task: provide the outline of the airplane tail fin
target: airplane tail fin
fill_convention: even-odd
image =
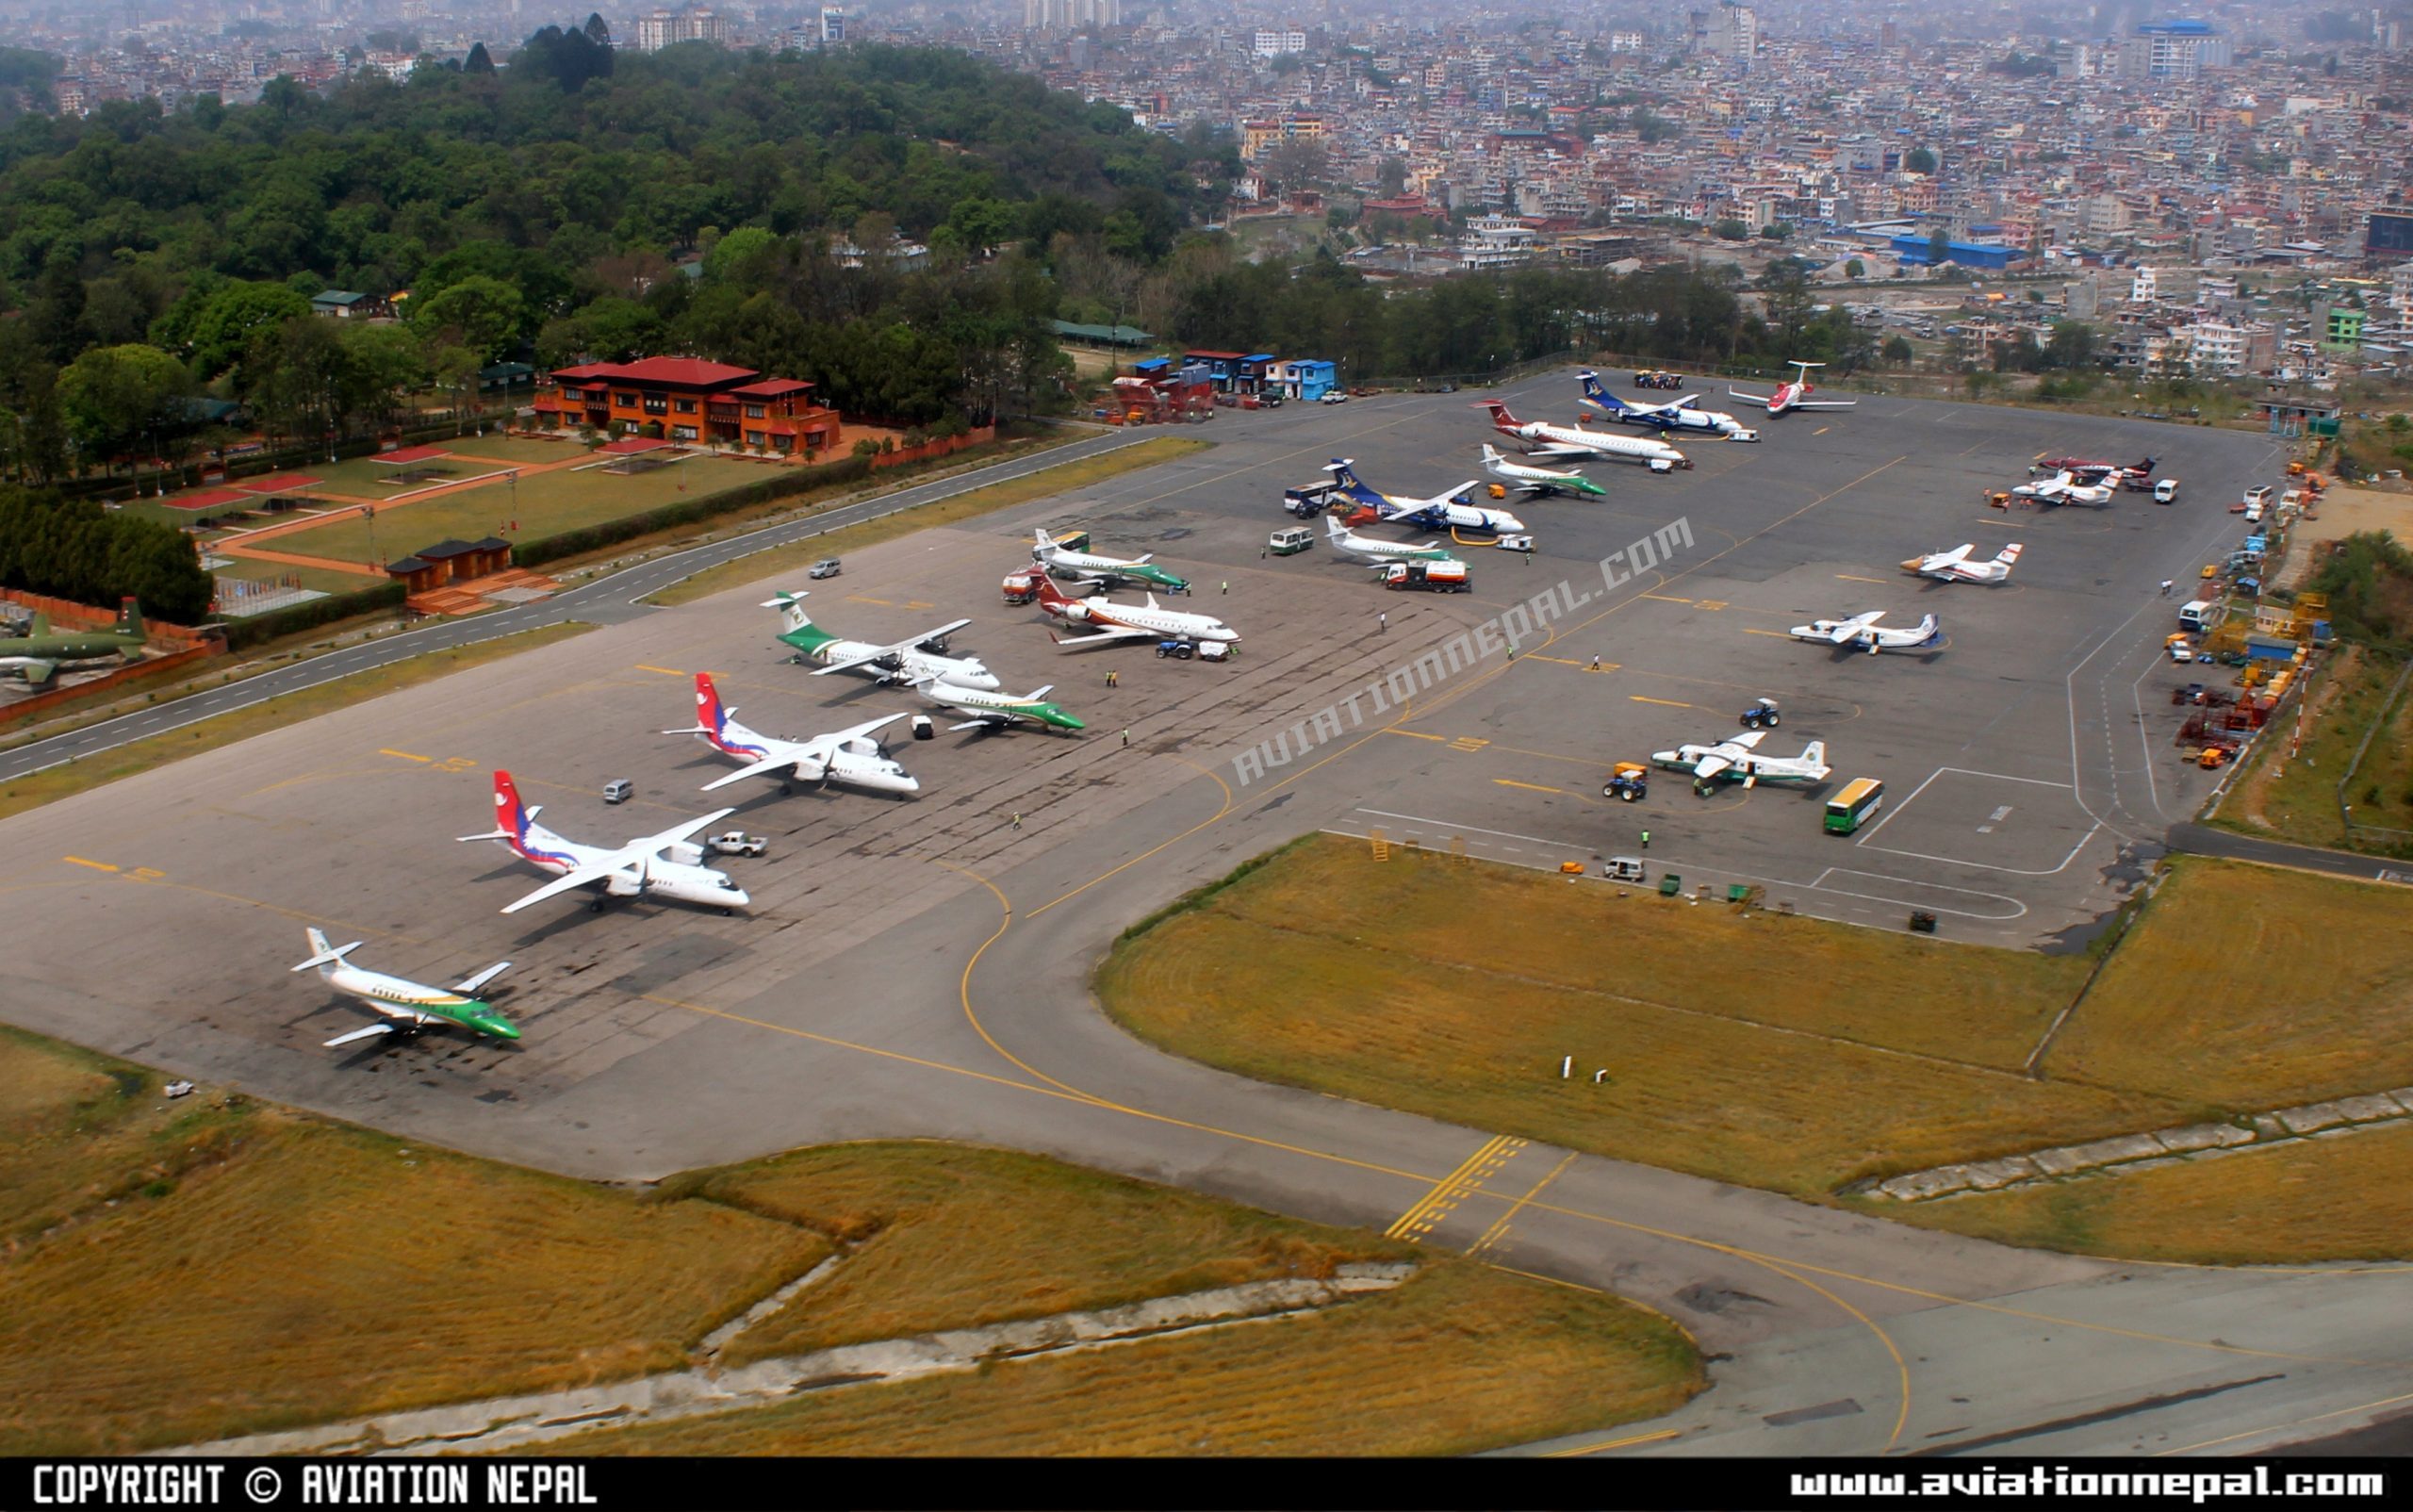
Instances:
[[[127,596],[123,599],[121,609],[114,627],[118,632],[139,635],[146,633],[137,597]]]
[[[2013,543],[2005,547],[1994,558],[1996,562],[2008,567],[2015,564],[2023,549],[2022,543]]]
[[[523,846],[531,818],[517,790],[515,782],[509,771],[498,769],[493,778],[494,798],[498,829],[516,850]]]
[[[1327,513],[1324,517],[1328,540],[1338,543],[1349,537],[1352,534],[1337,516]]]
[[[1503,459],[1495,447],[1489,443],[1484,443],[1482,447],[1483,461],[1488,467],[1497,467]]]
[[[1926,615],[1917,628],[1921,633],[1921,638],[1917,644],[1927,646],[1937,644],[1942,639],[1939,616],[1932,614]]]
[[[782,614],[782,632],[791,632],[810,626],[812,623],[800,601],[809,595],[807,590],[783,591],[764,602],[761,606],[780,609]]]
[[[1803,752],[1802,759],[1813,765],[1825,766],[1826,748],[1822,740],[1813,740],[1806,745]]]
[[[1497,400],[1479,401],[1477,406],[1486,409],[1490,415],[1496,426],[1513,427],[1520,424],[1504,402]]]
[[[1065,605],[1072,602],[1062,592],[1048,572],[1042,570],[1036,574],[1039,601],[1042,606],[1053,607]]]
[[[312,953],[308,959],[289,969],[295,973],[315,968],[325,971],[342,963],[347,956],[363,943],[356,941],[339,947],[332,946],[322,930],[315,927],[307,927],[305,932]]]

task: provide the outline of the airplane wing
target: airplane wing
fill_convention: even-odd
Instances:
[[[1830,641],[1840,646],[1858,638],[1882,617],[1883,611],[1877,611],[1861,615],[1837,622],[1827,637]]]
[[[811,675],[819,676],[850,669],[876,662],[889,656],[918,649],[927,642],[950,633],[973,623],[969,618],[961,618],[914,636],[884,646],[861,656],[835,663],[814,670]]]
[[[1847,408],[1856,406],[1856,401],[1847,401],[1796,400],[1793,407],[1808,410]]]
[[[1660,407],[1666,409],[1690,409],[1696,406],[1699,396],[1695,394],[1687,394]]]
[[[392,1022],[381,1021],[368,1027],[343,1034],[323,1043],[325,1047],[337,1047],[397,1032],[397,1027]]]
[[[737,769],[702,786],[700,791],[712,792],[751,778],[767,775],[784,768],[791,768],[810,757],[803,747],[781,743],[781,748],[773,754]]]
[[[578,867],[503,907],[500,912],[506,914],[513,913],[544,900],[607,879],[630,869],[626,861],[616,860]]]
[[[734,813],[734,807],[718,810],[655,835],[633,841],[617,851],[603,869],[616,871],[620,864],[642,858],[649,858]]]
[[[946,728],[951,732],[978,729],[1002,728],[1015,723],[1019,716],[1001,712],[983,715],[952,724]]]
[[[1698,779],[1707,779],[1716,776],[1734,764],[1731,759],[1725,756],[1713,753],[1702,756],[1693,768]]]
[[[1076,649],[1084,649],[1135,639],[1153,639],[1173,638],[1160,633],[1130,627],[1117,627],[1069,639],[1050,634],[1057,646]]]
[[[504,961],[473,975],[454,986],[451,991],[465,994],[472,994],[509,968],[512,962]]]
[[[1747,401],[1758,404],[1765,405],[1772,402],[1773,396],[1756,395],[1730,389],[1728,393],[1730,397]]]
[[[1597,454],[1598,448],[1589,446],[1580,446],[1562,443],[1549,443],[1535,450],[1531,454],[1537,458],[1547,461],[1587,458]]]

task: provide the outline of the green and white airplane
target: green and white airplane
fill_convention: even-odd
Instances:
[[[115,624],[107,628],[63,633],[51,631],[47,615],[36,613],[28,635],[0,637],[0,671],[14,672],[31,685],[48,683],[61,663],[99,659],[114,655],[130,662],[139,654],[147,637],[137,599],[126,597]]]
[[[1122,559],[1078,549],[1087,545],[1086,532],[1061,543],[1042,528],[1034,531],[1033,559],[1052,571],[1080,583],[1092,583],[1108,590],[1128,583],[1146,583],[1172,593],[1188,592],[1189,582],[1152,562],[1153,552],[1137,559]]]
[[[1045,698],[1054,685],[1042,686],[1026,697],[968,687],[933,677],[915,682],[914,688],[933,702],[970,716],[948,727],[950,731],[1005,729],[1023,722],[1035,722],[1050,728],[1076,731],[1086,729],[1083,722]]]
[[[324,1042],[329,1048],[381,1035],[393,1034],[414,1035],[434,1023],[457,1027],[498,1039],[517,1041],[521,1031],[490,1004],[471,995],[512,964],[506,960],[477,973],[447,991],[352,965],[347,959],[364,941],[332,948],[322,931],[314,927],[305,929],[313,955],[290,969],[296,973],[316,967],[327,987],[362,1001],[385,1016],[385,1020]]]

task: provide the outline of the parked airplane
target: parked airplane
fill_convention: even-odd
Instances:
[[[1383,540],[1358,534],[1346,526],[1336,517],[1327,515],[1325,518],[1328,543],[1338,551],[1368,559],[1366,566],[1380,567],[1395,561],[1446,562],[1453,560],[1447,549],[1439,546]]]
[[[1758,431],[1742,426],[1731,414],[1697,409],[1699,396],[1687,395],[1661,404],[1635,404],[1606,391],[1591,370],[1579,373],[1584,402],[1619,420],[1666,432],[1680,430],[1713,434],[1733,441],[1755,442],[1760,439]]]
[[[663,733],[700,735],[714,750],[747,762],[743,768],[703,785],[701,791],[710,792],[757,776],[779,775],[785,793],[792,780],[824,783],[834,782],[874,791],[908,795],[918,792],[918,783],[871,738],[875,731],[909,715],[899,712],[846,730],[799,742],[763,735],[733,720],[734,708],[723,706],[710,674],[698,672],[695,682],[698,724]]]
[[[457,1027],[502,1040],[519,1040],[520,1030],[488,1003],[471,995],[512,965],[507,960],[482,970],[450,989],[435,988],[353,965],[347,959],[364,941],[332,948],[322,931],[313,926],[305,930],[312,957],[289,969],[296,973],[315,968],[328,988],[361,1000],[385,1016],[385,1020],[324,1042],[325,1047],[336,1047],[384,1034],[414,1035],[433,1023]]]
[[[1046,684],[1025,696],[1018,697],[992,691],[968,688],[938,679],[927,679],[913,684],[929,700],[971,716],[948,727],[950,731],[1004,729],[1026,721],[1062,730],[1081,731],[1085,724],[1044,698],[1053,688]]]
[[[1428,531],[1469,532],[1480,534],[1502,535],[1524,531],[1523,523],[1509,511],[1491,509],[1464,502],[1463,496],[1478,485],[1473,479],[1445,493],[1427,499],[1384,495],[1366,485],[1354,474],[1353,459],[1337,458],[1322,469],[1332,475],[1334,491],[1371,514],[1373,519],[1404,523]],[[1348,523],[1368,522],[1354,513]]]
[[[498,769],[493,776],[498,829],[458,839],[463,841],[496,840],[524,860],[555,876],[555,879],[501,909],[510,914],[549,897],[582,888],[593,888],[598,895],[591,906],[599,912],[608,898],[657,895],[670,899],[718,907],[725,915],[749,903],[747,895],[718,871],[700,865],[704,850],[687,838],[735,812],[726,807],[665,831],[613,848],[583,846],[569,841],[534,822],[543,806],[524,808],[509,772]]]
[[[1045,529],[1034,530],[1033,559],[1074,579],[1095,583],[1109,589],[1126,583],[1144,583],[1176,594],[1188,591],[1189,582],[1162,567],[1152,565],[1152,553],[1137,559],[1124,559],[1075,550],[1057,542]]]
[[[1527,445],[1529,454],[1547,460],[1613,460],[1641,462],[1659,473],[1692,466],[1683,453],[1663,440],[1517,419],[1503,402],[1493,400],[1479,402],[1477,406],[1489,412],[1495,431]]]
[[[1067,598],[1044,570],[1038,574],[1039,602],[1048,614],[1071,626],[1096,627],[1095,632],[1069,640],[1054,636],[1057,645],[1088,648],[1124,640],[1174,638],[1237,643],[1239,635],[1212,616],[1164,609],[1149,594],[1143,606],[1117,604],[1099,595],[1077,600]]]
[[[2053,477],[2017,485],[2010,491],[2012,496],[2047,503],[2079,503],[2099,505],[2111,502],[2115,490],[2111,484],[2080,484],[2070,469],[2058,471]]]
[[[2133,478],[2142,486],[2144,480],[2150,478],[2157,464],[2157,458],[2147,456],[2138,463],[2126,465],[2089,459],[2071,457],[2043,460],[2031,465],[2031,472],[2068,472],[2090,482],[2116,485]]]
[[[962,618],[916,636],[883,646],[841,639],[813,624],[800,603],[810,591],[781,592],[762,606],[781,609],[783,628],[778,638],[796,649],[795,661],[813,660],[825,664],[812,674],[818,676],[839,671],[863,671],[883,686],[941,675],[960,685],[993,690],[1001,684],[977,658],[956,659],[942,655],[946,636],[972,622]]]
[[[1972,562],[1968,558],[1975,546],[1966,543],[1950,551],[1908,559],[1900,564],[1903,570],[1940,581],[1999,583],[2007,580],[2023,549],[2019,542],[2007,546],[1990,562]]]
[[[1487,443],[1482,447],[1484,468],[1489,473],[1520,492],[1542,496],[1564,493],[1594,497],[1607,497],[1607,491],[1579,472],[1550,470],[1511,461],[1502,456],[1494,446]]]
[[[1740,781],[1747,789],[1763,781],[1814,783],[1824,781],[1831,770],[1824,762],[1824,742],[1810,741],[1799,757],[1791,758],[1759,755],[1755,749],[1767,731],[1751,731],[1710,744],[1684,744],[1673,750],[1653,753],[1652,761],[1665,768],[1692,772],[1697,793],[1705,793],[1712,781]]]
[[[1937,616],[1927,615],[1915,628],[1892,630],[1878,625],[1885,612],[1874,611],[1842,619],[1814,619],[1810,625],[1794,627],[1790,633],[1797,639],[1838,646],[1856,645],[1873,654],[1885,649],[1914,649],[1940,646],[1943,639]]]
[[[119,616],[111,626],[82,631],[53,632],[46,614],[36,612],[26,635],[0,637],[0,672],[14,672],[29,684],[40,685],[52,681],[59,664],[115,656],[130,662],[139,654],[147,638],[137,599],[123,597]]]
[[[1797,370],[1797,379],[1778,385],[1771,395],[1760,396],[1729,389],[1730,396],[1764,405],[1773,418],[1793,410],[1837,409],[1855,406],[1856,401],[1814,400],[1809,397],[1816,390],[1808,376],[1809,369],[1821,368],[1826,364],[1797,360],[1789,364]]]

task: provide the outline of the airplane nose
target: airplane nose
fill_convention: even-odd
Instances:
[[[499,1020],[491,1020],[487,1026],[489,1031],[497,1037],[508,1040],[517,1041],[521,1038],[521,1031],[514,1025]]]
[[[750,896],[742,889],[732,886],[723,889],[714,900],[725,907],[747,907],[750,903]]]

